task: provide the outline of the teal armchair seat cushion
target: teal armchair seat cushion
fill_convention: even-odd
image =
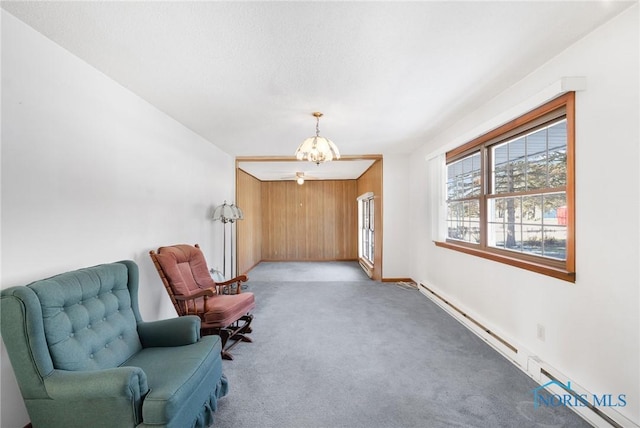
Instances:
[[[33,426],[54,427],[205,427],[211,425],[218,399],[227,393],[227,382],[222,372],[220,338],[216,336],[200,337],[200,318],[193,316],[144,323],[141,318],[138,305],[138,267],[133,261],[123,261],[69,272],[24,286],[2,290],[0,311],[2,336]]]
[[[218,397],[214,394],[206,395],[211,390],[211,378],[222,378],[222,368],[220,364],[215,364],[220,358],[221,349],[219,336],[206,336],[192,346],[167,347],[159,348],[145,348],[126,362],[127,366],[141,367],[147,375],[149,380],[149,392],[145,398],[142,417],[145,425],[169,426],[173,419],[182,420],[188,420],[189,416],[198,414],[200,407],[204,404],[212,411],[216,410]],[[201,402],[197,397],[205,397],[205,401]],[[171,365],[168,369],[167,362]]]

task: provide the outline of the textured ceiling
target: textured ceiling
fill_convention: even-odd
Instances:
[[[634,3],[610,1],[388,2],[34,2],[2,1],[3,8],[233,156],[291,156],[301,140],[315,133],[314,111],[321,111],[320,133],[336,142],[343,155],[408,153],[467,113],[510,86],[572,44],[587,33]]]

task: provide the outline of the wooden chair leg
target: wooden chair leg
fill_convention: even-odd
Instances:
[[[221,339],[222,344],[222,348],[221,355],[223,359],[228,360],[233,360],[233,356],[227,350],[227,343],[230,337],[230,333],[229,330],[225,329],[219,329],[218,333]]]
[[[246,342],[252,342],[252,339],[244,335],[252,332],[250,325],[253,319],[253,315],[248,314],[241,317],[236,323],[237,327],[238,327],[232,338],[232,339],[236,340],[240,340]],[[240,325],[241,321],[244,324]]]
[[[252,339],[246,335],[252,332],[250,325],[253,319],[253,314],[248,314],[243,316],[237,321],[227,328],[204,328],[200,331],[202,335],[211,335],[209,334],[219,335],[221,339],[222,350],[221,355],[224,360],[233,360],[233,355],[229,352],[233,348],[240,342],[246,342],[251,343]]]

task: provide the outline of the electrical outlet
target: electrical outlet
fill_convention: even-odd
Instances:
[[[539,324],[537,324],[537,337],[540,341],[544,342],[545,340],[545,328],[543,325]]]

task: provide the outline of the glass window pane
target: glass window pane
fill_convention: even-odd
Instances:
[[[493,146],[493,151],[492,156],[494,168],[495,167],[505,166],[508,161],[508,144],[500,144]]]
[[[504,198],[489,199],[489,221],[493,222],[497,222],[502,223],[505,217],[505,212],[506,204]]]
[[[480,242],[480,224],[479,222],[469,221],[468,225],[467,226],[467,230],[466,241],[469,242],[477,244]]]
[[[554,188],[566,186],[566,176],[567,172],[566,165],[567,160],[566,151],[566,146],[564,147],[554,149],[549,152],[548,165],[548,187]]]
[[[543,128],[526,136],[527,152],[527,161],[537,161],[546,159],[547,147],[547,128]]]
[[[462,202],[454,202],[448,204],[447,215],[448,233],[448,237],[452,239],[461,239],[464,234],[463,231],[464,223],[463,225],[462,206]]]
[[[477,200],[469,200],[471,201],[466,201],[464,202],[465,212],[465,217],[471,221],[479,221],[480,217],[479,208],[479,201]]]
[[[550,151],[555,150],[561,148],[566,148],[567,134],[567,124],[566,119],[564,119],[548,127],[548,150]]]
[[[448,179],[447,182],[447,200],[457,199],[458,198],[457,185],[457,181],[454,179]]]
[[[473,169],[473,162],[471,157],[468,157],[461,160],[462,166],[462,174],[466,174],[472,171]]]
[[[453,200],[476,196],[480,195],[481,189],[481,167],[480,154],[479,152],[447,165],[447,196],[448,200]]]
[[[548,187],[548,164],[545,158],[544,160],[532,161],[528,161],[527,164],[526,175],[527,173],[526,182],[527,190],[532,190],[543,189]]]
[[[506,193],[509,189],[509,178],[507,174],[507,165],[503,164],[495,167],[493,177],[493,193],[497,194],[502,193]]]
[[[566,192],[519,196],[503,198],[492,198],[488,200],[488,245],[492,247],[506,249],[519,252],[562,260],[566,260]]]
[[[374,258],[374,209],[374,199],[372,197],[367,199],[363,199],[359,201],[360,222],[359,227],[359,248],[358,246],[359,256],[369,261],[373,266]]]
[[[481,171],[478,169],[473,172],[472,175],[473,186],[473,190],[471,194],[473,196],[479,196],[481,192]]]
[[[448,179],[454,179],[458,176],[462,174],[462,163],[460,162],[455,162],[453,163],[448,165],[447,169],[448,173]]]
[[[507,192],[508,186],[507,166],[508,160],[508,144],[501,144],[499,145],[493,146],[491,154],[492,166],[492,193],[503,193]]]
[[[493,164],[492,178],[494,194],[501,193],[510,193],[516,191],[526,190],[525,169],[525,138],[520,138],[508,142],[491,147]]]
[[[566,260],[566,243],[567,233],[566,226],[544,226],[543,233],[543,256],[561,260]]]
[[[505,248],[512,249],[519,248],[521,243],[520,228],[521,211],[520,210],[520,198],[509,198],[506,200],[505,221]]]
[[[450,202],[447,206],[447,220],[451,221],[455,221],[461,217],[460,213],[462,209],[462,202]]]
[[[472,175],[470,174],[465,174],[461,177],[462,179],[462,197],[466,197],[472,195],[473,189],[473,182]]]
[[[526,176],[527,190],[547,188],[547,132],[546,128],[530,134],[526,138],[527,151]]]
[[[566,192],[558,192],[560,193],[545,194],[543,196],[544,224],[566,225],[566,207],[567,203],[566,198]]]
[[[506,238],[505,247],[510,250],[519,251],[523,251],[522,244],[523,246],[522,237],[522,228],[521,224],[509,224],[509,222],[506,226]]]
[[[510,192],[526,190],[526,165],[525,161],[526,155],[526,139],[523,137],[510,142],[508,145],[509,155],[509,160],[507,172],[510,183],[508,191]]]
[[[464,201],[448,203],[447,217],[448,233],[448,238],[458,240],[475,243],[480,243],[480,205],[478,200],[466,200]]]
[[[519,230],[522,223],[522,197],[510,197],[508,198],[498,198],[489,200],[489,221],[495,225],[502,224],[502,226],[498,231],[501,236],[493,236],[489,241],[491,244],[493,238],[494,245],[504,248],[513,249],[521,246],[521,238]]]
[[[505,248],[505,229],[503,223],[491,223],[490,221],[489,226],[488,242],[489,246],[500,248]]]
[[[541,195],[537,195],[535,196],[523,196],[522,201],[522,222],[525,224],[534,224],[542,225],[543,209],[543,199]]]
[[[533,226],[523,226],[523,252],[541,256],[543,255],[542,244],[542,227],[540,226],[537,227]]]
[[[541,189],[562,187],[566,185],[566,120],[564,119],[531,133],[491,147],[491,152],[493,163],[492,173],[493,183],[492,194],[520,192]]]
[[[549,187],[560,187],[566,185],[566,156],[567,142],[566,119],[553,125],[548,128],[548,141],[549,183]]]

